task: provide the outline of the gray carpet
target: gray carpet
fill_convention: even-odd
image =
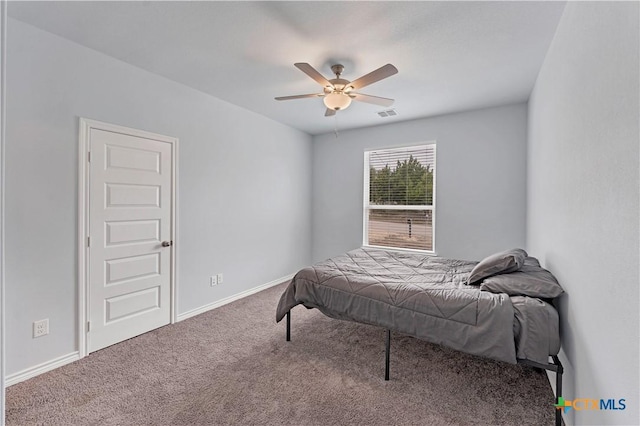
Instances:
[[[553,394],[545,374],[526,368],[478,358],[397,334],[392,334],[391,381],[384,382],[384,331],[374,327],[329,319],[317,311],[296,307],[292,312],[292,342],[285,342],[285,322],[276,325],[274,320],[277,301],[285,286],[280,285],[252,296],[179,323],[165,327],[94,353],[79,361],[13,386],[7,390],[7,424],[12,425],[166,425],[281,424],[296,425],[469,425],[509,424],[552,425],[554,421]]]

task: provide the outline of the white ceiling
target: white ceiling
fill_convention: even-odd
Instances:
[[[140,2],[49,2],[9,2],[8,11],[10,16],[106,54],[312,134],[331,132],[336,125],[342,130],[527,100],[564,8],[565,2]],[[273,97],[319,92],[320,86],[292,65],[296,62],[307,62],[331,79],[330,64],[339,62],[345,65],[344,78],[353,80],[387,63],[393,63],[399,70],[398,74],[363,89],[363,93],[395,99],[396,117],[382,118],[376,114],[385,108],[356,102],[335,117],[325,117],[321,98],[277,102]]]

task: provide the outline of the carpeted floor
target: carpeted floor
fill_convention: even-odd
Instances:
[[[7,390],[7,425],[226,425],[461,425],[552,425],[554,421],[553,394],[545,374],[526,368],[478,358],[397,334],[392,334],[391,381],[384,382],[384,331],[374,327],[330,319],[315,310],[296,307],[292,312],[292,342],[285,342],[285,323],[275,324],[275,309],[283,284],[180,323],[165,327],[94,353],[79,361],[13,386]]]

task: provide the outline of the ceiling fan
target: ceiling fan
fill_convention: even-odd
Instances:
[[[397,68],[391,64],[387,64],[353,81],[349,81],[341,78],[340,77],[344,69],[344,65],[338,64],[332,65],[331,69],[337,77],[329,80],[323,76],[308,63],[294,63],[295,66],[314,80],[323,86],[323,93],[309,94],[279,97],[274,98],[278,101],[306,98],[322,97],[326,108],[325,116],[331,116],[335,115],[337,111],[346,109],[350,104],[352,100],[388,107],[392,105],[395,100],[386,98],[357,93],[355,91],[388,77],[392,76],[398,72]]]

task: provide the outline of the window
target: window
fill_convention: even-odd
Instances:
[[[435,144],[370,151],[365,152],[364,207],[364,226],[363,245],[374,246],[389,248],[409,249],[434,252],[435,175]]]

